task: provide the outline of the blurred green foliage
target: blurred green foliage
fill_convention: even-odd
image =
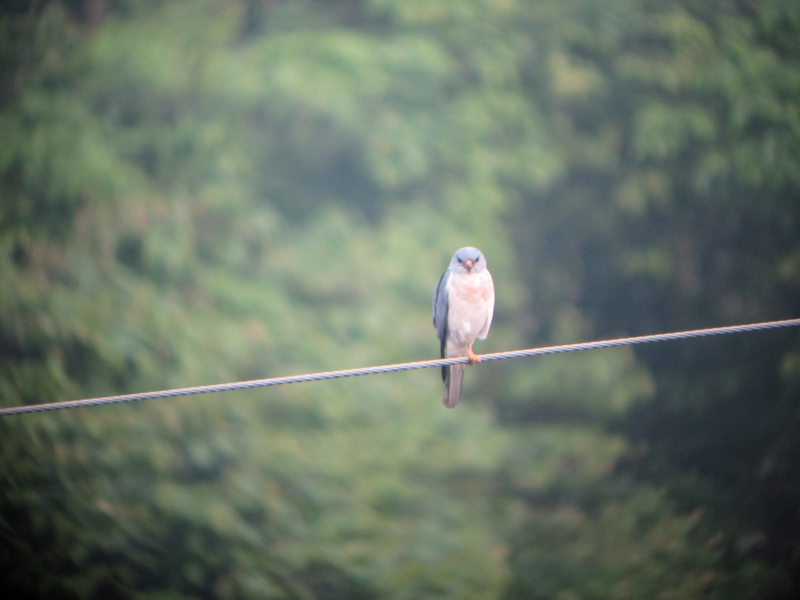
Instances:
[[[454,249],[473,244],[486,252],[498,291],[497,319],[483,351],[795,316],[800,304],[800,6],[795,1],[592,0],[234,0],[77,0],[10,4],[0,13],[0,403],[7,406],[431,358],[438,347],[430,320],[430,294]],[[786,331],[484,365],[468,371],[466,400],[455,412],[441,409],[439,373],[426,371],[0,419],[0,560],[5,588],[19,598],[572,599],[795,598],[800,588],[798,334]]]

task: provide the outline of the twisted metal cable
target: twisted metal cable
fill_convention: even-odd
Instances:
[[[469,362],[467,357],[458,357],[361,368],[229,383],[95,398],[31,405],[0,409],[0,417],[28,413],[162,398],[290,384],[357,376],[438,367]],[[555,354],[577,351],[710,336],[780,328],[800,325],[800,318],[794,319],[657,334],[527,349],[480,355],[480,361],[489,361]]]

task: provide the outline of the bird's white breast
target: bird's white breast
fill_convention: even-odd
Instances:
[[[485,338],[492,318],[494,302],[494,291],[492,279],[488,269],[478,273],[453,274],[447,282],[448,300],[448,325],[450,341],[454,346],[467,346],[473,343],[477,337]]]

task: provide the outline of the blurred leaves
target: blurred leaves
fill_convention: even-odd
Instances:
[[[537,1],[195,2],[141,1],[39,3],[30,11],[3,9],[0,24],[0,399],[4,406],[424,359],[437,354],[429,296],[455,248],[478,245],[488,257],[499,295],[494,328],[482,351],[791,316],[798,306],[798,7],[788,0],[751,3]],[[702,598],[793,597],[799,576],[796,563],[797,347],[790,331],[727,342],[613,350],[475,367],[467,372],[464,406],[443,411],[438,371],[411,373],[0,419],[0,558],[9,589],[30,598]]]

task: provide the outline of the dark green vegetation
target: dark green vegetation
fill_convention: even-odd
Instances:
[[[455,248],[470,244],[486,252],[499,294],[495,327],[477,352],[800,316],[800,4],[795,0],[376,0],[290,1],[72,0],[5,3],[0,18],[0,405],[6,406],[432,358],[438,350],[429,308],[432,291]],[[0,419],[0,581],[8,597],[62,599],[290,598],[295,599],[794,599],[800,595],[800,332],[790,330],[478,365],[467,372],[464,400],[455,412],[442,409],[440,374],[433,370]]]

